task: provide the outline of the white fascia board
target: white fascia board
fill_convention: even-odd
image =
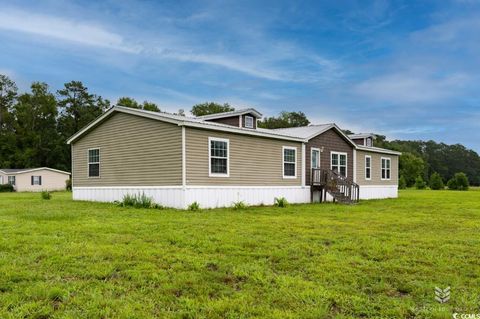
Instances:
[[[357,148],[358,150],[371,152],[383,154],[398,155],[398,156],[402,154],[401,152],[394,151],[392,150],[376,148],[371,148],[360,145],[358,145]]]
[[[71,175],[71,173],[64,171],[51,168],[45,167],[40,167],[42,168],[37,168],[21,171],[16,172],[12,173],[8,173],[12,175],[27,173],[32,172],[33,172],[41,170],[46,170],[55,172],[67,175]]]

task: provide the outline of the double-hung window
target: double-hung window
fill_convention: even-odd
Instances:
[[[371,172],[372,160],[371,156],[367,155],[365,157],[365,179],[367,180],[371,180]]]
[[[42,180],[41,176],[31,176],[31,185],[42,185]]]
[[[335,152],[331,152],[331,169],[342,175],[346,177],[347,175],[347,154],[345,153]]]
[[[210,137],[209,140],[209,176],[214,177],[229,177],[229,139],[214,138]]]
[[[294,147],[290,147],[284,146],[283,149],[283,178],[296,178],[296,150],[298,150]]]
[[[8,176],[8,184],[9,184],[13,186],[17,185],[16,184],[16,176]]]
[[[384,180],[390,180],[391,178],[391,159],[382,157],[381,160],[381,179]]]
[[[311,168],[320,168],[320,150],[316,148],[312,148],[311,151]]]
[[[89,149],[88,152],[88,176],[91,177],[100,177],[100,149],[96,148],[98,149]]]
[[[254,128],[254,118],[251,116],[245,116],[245,127],[248,128]]]

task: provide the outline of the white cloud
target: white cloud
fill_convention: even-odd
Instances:
[[[129,26],[123,26],[131,34],[124,34],[112,31],[106,27],[94,22],[35,13],[29,11],[12,8],[3,8],[0,12],[0,30],[19,32],[41,37],[93,47],[110,49],[128,53],[139,54],[145,57],[214,66],[242,73],[253,77],[275,81],[296,82],[325,82],[337,77],[340,72],[336,62],[314,54],[307,52],[288,43],[274,42],[257,34],[251,39],[243,33],[239,36],[239,47],[236,51],[228,50],[221,50],[212,51],[211,41],[198,42],[199,35],[195,33],[189,33],[177,28],[174,23],[153,34],[146,31],[133,29]],[[204,19],[204,14],[192,15],[191,21]],[[247,50],[245,54],[239,54],[243,51]],[[95,54],[91,58],[96,59]]]
[[[441,77],[426,74],[421,71],[414,71],[412,72],[402,72],[378,76],[364,81],[354,86],[353,92],[357,94],[365,97],[392,103],[427,102],[434,102],[458,95],[458,91],[464,89],[469,82],[470,78],[467,74],[453,74]]]
[[[107,48],[121,51],[134,53],[139,52],[140,48],[132,45],[127,44],[121,35],[109,31],[103,27],[92,23],[74,21],[52,16],[39,14],[13,9],[3,9],[0,12],[0,29],[27,33],[65,41],[68,41],[84,45]]]

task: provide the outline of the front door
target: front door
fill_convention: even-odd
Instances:
[[[320,168],[320,149],[314,148],[312,148],[311,151],[311,168]]]

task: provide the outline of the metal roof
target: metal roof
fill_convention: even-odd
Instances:
[[[273,131],[283,134],[291,136],[302,137],[300,138],[308,139],[322,133],[335,126],[332,122],[329,124],[312,125],[300,127],[285,128],[275,129]]]
[[[1,169],[0,167],[0,171],[1,171],[7,174],[12,174],[17,173],[28,170],[32,170],[28,168],[22,169]]]
[[[241,134],[266,137],[278,139],[302,142],[306,143],[310,139],[330,129],[334,129],[349,143],[356,148],[363,149],[369,151],[393,154],[401,154],[397,152],[379,148],[360,146],[353,142],[337,125],[333,123],[300,127],[276,129],[270,129],[258,128],[253,130],[248,128],[237,127],[216,122],[206,121],[206,117],[190,117],[161,112],[156,112],[130,108],[121,106],[114,106],[105,113],[68,139],[67,144],[71,143],[107,118],[115,112],[120,112],[158,120],[175,124],[182,126],[186,126]],[[242,112],[254,109],[244,109],[237,112]],[[234,112],[221,113],[223,114],[229,113],[230,115]]]
[[[74,141],[85,133],[110,116],[112,113],[117,112],[125,113],[167,122],[183,126],[195,127],[229,132],[250,135],[259,136],[303,142],[302,138],[277,132],[274,130],[259,130],[257,129],[253,130],[248,128],[238,127],[220,123],[207,121],[203,118],[196,118],[160,112],[156,112],[119,106],[114,106],[106,112],[68,139],[66,144],[69,144]]]
[[[15,169],[11,169],[7,168],[3,169],[0,169],[0,172],[2,172],[5,174],[19,174],[23,173],[32,172],[40,170],[47,170],[70,175],[70,173],[65,171],[55,169],[47,167],[41,167],[37,168],[31,168]]]

